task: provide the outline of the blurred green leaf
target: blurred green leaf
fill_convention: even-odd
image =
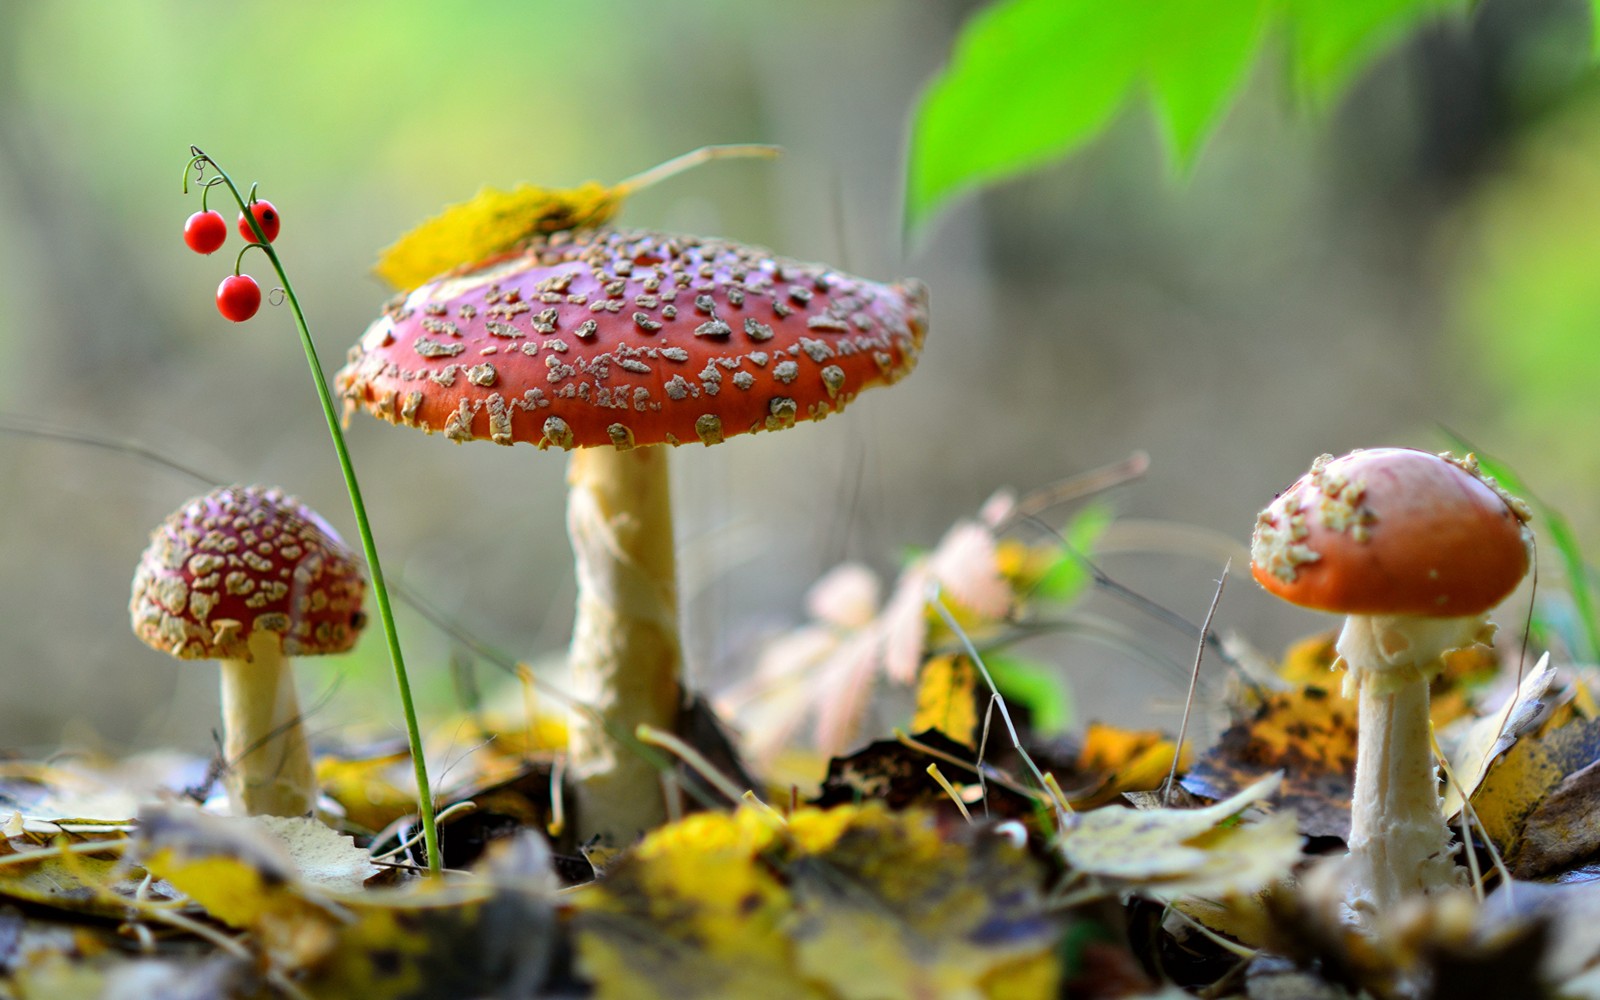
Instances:
[[[1422,21],[1470,6],[1465,0],[1282,0],[1292,37],[1292,53],[1295,80],[1299,91],[1316,108],[1330,105],[1366,64],[1405,36]]]
[[[1000,0],[974,15],[957,38],[947,67],[930,83],[913,115],[904,212],[907,230],[918,230],[952,197],[1062,158],[1100,135],[1140,84],[1148,87],[1175,165],[1186,169],[1233,98],[1272,28],[1282,27],[1289,38],[1296,86],[1316,108],[1330,103],[1367,63],[1425,19],[1468,7],[1468,0],[1144,0],[1132,4],[1085,0]]]
[[[1007,654],[989,653],[984,661],[999,693],[1010,702],[1023,706],[1030,712],[1034,730],[1040,734],[1047,735],[1065,731],[1072,724],[1073,704],[1070,688],[1060,674],[1059,668],[1049,664]]]
[[[1115,517],[1110,505],[1093,504],[1080,511],[1066,527],[1063,533],[1065,543],[1060,557],[1042,576],[1035,590],[1035,595],[1038,599],[1066,602],[1075,599],[1089,584],[1092,577],[1084,558],[1091,554],[1100,537]]]
[[[1152,36],[1148,68],[1152,97],[1174,165],[1186,171],[1192,164],[1211,129],[1215,126],[1253,61],[1268,16],[1270,0],[1240,0],[1220,3],[1197,0],[1166,0],[1161,29]]]
[[[1585,560],[1575,534],[1566,518],[1537,497],[1511,466],[1474,448],[1468,441],[1452,432],[1446,432],[1458,449],[1475,453],[1482,469],[1512,493],[1524,499],[1534,512],[1536,526],[1541,527],[1557,549],[1568,584],[1577,626],[1582,634],[1575,637],[1568,628],[1561,630],[1574,654],[1588,663],[1600,659],[1600,619],[1597,614],[1596,574]]]
[[[908,225],[919,226],[950,195],[1049,161],[1095,136],[1117,112],[1140,67],[1140,51],[1151,26],[1155,3],[1106,7],[1092,0],[1006,0],[983,9],[968,22],[957,41],[949,65],[924,93],[913,124],[906,208]]]

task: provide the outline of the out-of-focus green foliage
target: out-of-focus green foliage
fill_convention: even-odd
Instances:
[[[1072,692],[1059,667],[1027,658],[1008,654],[991,654],[984,660],[998,690],[1009,700],[1022,705],[1031,713],[1031,726],[1037,733],[1053,735],[1066,731],[1074,720]]]
[[[1076,515],[1066,527],[1063,536],[1064,543],[1060,557],[1046,570],[1036,586],[1036,597],[1060,603],[1075,600],[1090,583],[1091,575],[1087,559],[1091,557],[1098,540],[1115,518],[1114,510],[1107,504],[1091,504]]]
[[[1600,425],[1600,352],[1596,348],[1600,317],[1600,126],[1595,123],[1600,102],[1586,95],[1542,126],[1471,206],[1452,243],[1457,263],[1454,289],[1457,325],[1472,347],[1480,369],[1500,390],[1500,419],[1505,435],[1544,450],[1546,463],[1567,469],[1564,479],[1591,478],[1600,472],[1600,459],[1586,430]],[[1575,655],[1591,659],[1600,656],[1600,612],[1596,608],[1596,576],[1581,554],[1575,532],[1560,514],[1535,500],[1536,526],[1554,546],[1570,597],[1570,607],[1541,601],[1540,619],[1565,639]],[[1517,476],[1501,462],[1485,463],[1513,492],[1526,493]],[[1593,524],[1591,514],[1568,500],[1565,504],[1581,527]]]
[[[1134,94],[1149,93],[1175,165],[1187,168],[1224,113],[1266,43],[1287,35],[1295,89],[1312,106],[1328,105],[1371,59],[1420,23],[1467,7],[1465,0],[1144,0],[1138,3],[1106,3],[1101,0],[999,0],[972,18],[957,40],[949,64],[927,89],[914,115],[906,185],[905,222],[910,230],[924,225],[951,197],[1061,158],[1096,138]]]
[[[1555,547],[1566,579],[1567,593],[1572,605],[1570,617],[1539,613],[1540,624],[1558,633],[1577,657],[1589,663],[1600,659],[1600,610],[1596,592],[1600,579],[1585,559],[1571,525],[1563,514],[1541,501],[1514,470],[1502,461],[1479,452],[1463,439],[1456,437],[1456,443],[1461,449],[1475,452],[1483,469],[1498,480],[1506,489],[1527,501],[1535,513],[1535,524]]]

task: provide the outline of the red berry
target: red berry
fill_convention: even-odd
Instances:
[[[184,240],[190,249],[199,254],[211,254],[224,244],[227,234],[226,222],[217,211],[203,211],[192,214],[186,222],[184,229]]]
[[[217,290],[216,299],[218,309],[223,317],[233,322],[243,322],[254,316],[260,307],[261,293],[259,286],[253,278],[247,275],[230,275],[222,281]]]
[[[281,221],[276,209],[269,201],[258,200],[251,203],[249,207],[268,242],[273,242],[279,233]],[[238,219],[238,227],[241,234],[247,242],[253,243],[257,242],[256,236],[244,214],[242,212]]]

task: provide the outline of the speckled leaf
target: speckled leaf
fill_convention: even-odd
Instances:
[[[815,854],[801,854],[784,866],[795,905],[789,932],[795,943],[798,971],[808,979],[826,984],[834,996],[853,1000],[892,997],[958,998],[1013,995],[1052,996],[1058,973],[1052,949],[1058,930],[1041,897],[1041,873],[1022,850],[992,833],[946,839],[937,832],[926,814],[893,814],[877,808],[859,810],[831,845]],[[1035,992],[1021,994],[1024,982]]]
[[[307,994],[326,1000],[360,997],[364,1000],[427,1000],[434,997],[533,997],[545,981],[557,946],[554,889],[548,846],[534,832],[525,832],[496,844],[473,882],[423,883],[413,891],[366,892],[360,899],[343,899],[349,917],[339,930],[338,945],[323,961],[307,971],[304,983]]]
[[[595,982],[598,998],[711,997],[770,996],[781,999],[818,1000],[827,994],[793,976],[791,946],[781,931],[791,902],[773,872],[758,861],[758,855],[772,845],[778,821],[754,809],[742,809],[732,815],[701,814],[654,831],[632,852],[609,867],[604,882],[575,895],[577,947],[581,970]]]
[[[608,872],[603,882],[574,896],[580,964],[602,998],[711,997],[1016,997],[1053,995],[1059,973],[1053,947],[1060,929],[1041,898],[1042,874],[1024,852],[994,834],[962,827],[955,836],[942,835],[927,812],[844,806],[828,810],[802,809],[785,818],[749,807],[730,815],[703,814],[657,830]]]
[[[1357,740],[1357,705],[1334,690],[1309,685],[1266,696],[1252,716],[1226,729],[1214,746],[1205,752],[1181,780],[1184,789],[1207,798],[1223,798],[1275,771],[1285,774],[1278,805],[1293,810],[1298,817],[1300,832],[1306,836],[1348,838]]]
[[[980,701],[987,702],[987,692],[981,700],[979,689],[981,680],[971,660],[963,655],[947,654],[933,657],[924,662],[919,672],[916,695],[916,705],[911,724],[912,731],[936,729],[966,747],[976,748],[981,725]]]
[[[448,270],[481,261],[509,249],[526,237],[606,223],[620,207],[622,197],[614,190],[593,181],[576,188],[563,190],[521,185],[508,192],[486,187],[470,200],[452,206],[408,232],[381,253],[374,271],[397,290],[409,290]]]

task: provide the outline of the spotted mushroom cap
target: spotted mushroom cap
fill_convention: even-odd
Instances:
[[[863,389],[894,382],[913,369],[926,327],[926,290],[920,283],[878,284],[825,268],[774,257],[766,250],[721,240],[602,229],[552,234],[513,253],[435,279],[395,302],[354,347],[336,382],[349,407],[363,406],[377,416],[463,441],[479,439],[560,448],[718,442],[735,434],[783,427],[840,410]]]
[[[1475,458],[1382,447],[1317,458],[1310,471],[1259,514],[1252,541],[1252,575],[1266,590],[1295,604],[1335,613],[1457,617],[1479,614],[1495,606],[1513,591],[1529,567],[1528,507],[1479,469]]]
[[[258,629],[280,634],[285,655],[302,656],[341,652],[352,647],[365,620],[362,608],[365,584],[357,563],[334,531],[318,514],[277,488],[253,486],[219,488],[187,502],[156,529],[139,562],[133,582],[130,609],[134,631],[147,645],[183,659],[251,659],[247,642]]]

